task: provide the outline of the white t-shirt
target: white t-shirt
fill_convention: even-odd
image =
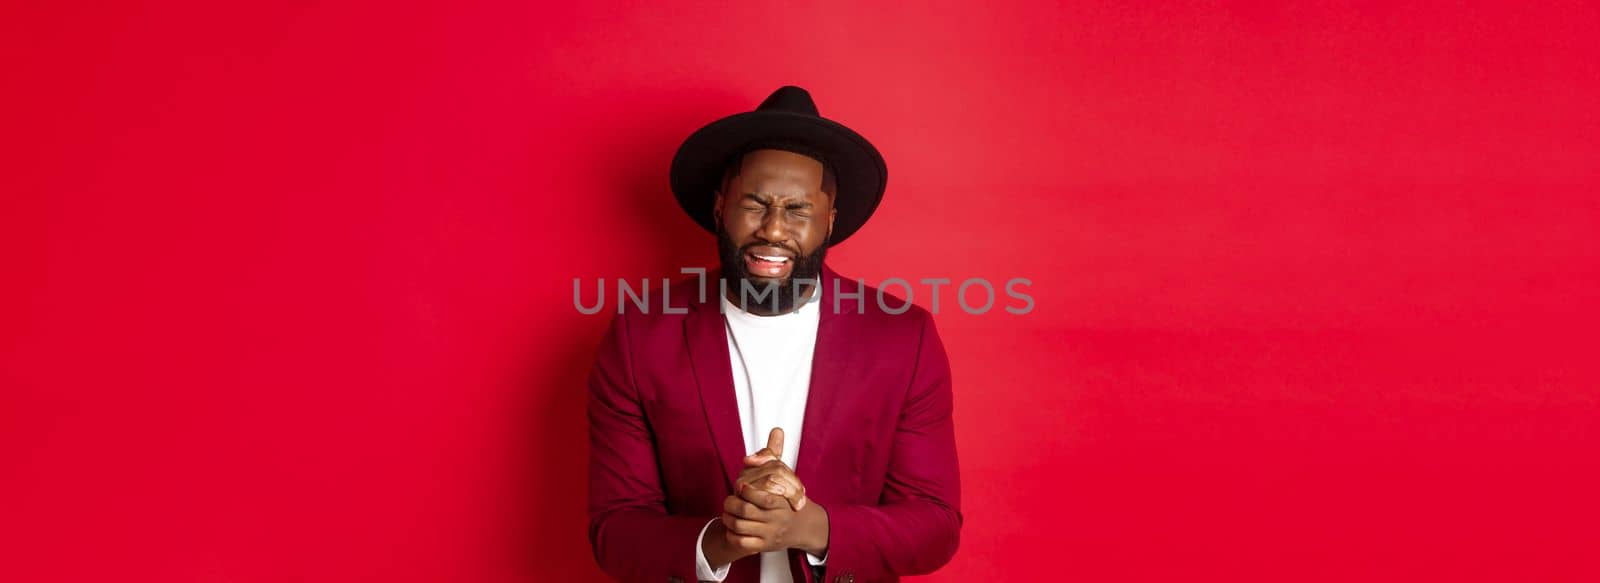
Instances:
[[[773,316],[759,316],[741,310],[724,296],[721,300],[733,378],[746,454],[752,454],[766,446],[767,436],[774,426],[784,430],[784,449],[780,459],[791,468],[796,468],[810,381],[814,350],[822,303],[818,301],[804,304],[794,312]],[[761,553],[760,583],[793,583],[785,550]],[[697,578],[709,581],[724,581],[732,565],[713,570],[704,555],[702,544],[709,521],[696,542]],[[826,557],[816,557],[807,553],[807,560],[814,565],[825,564]]]

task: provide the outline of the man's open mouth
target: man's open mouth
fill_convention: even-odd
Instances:
[[[788,253],[769,247],[758,247],[745,252],[744,259],[747,270],[752,276],[779,279],[788,277],[792,271],[793,259]]]

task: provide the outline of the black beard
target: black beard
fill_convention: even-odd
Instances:
[[[792,258],[793,266],[789,276],[780,280],[753,277],[747,270],[744,259],[745,252],[751,247],[764,246],[758,243],[738,248],[724,229],[719,226],[717,236],[722,272],[722,280],[735,299],[729,299],[746,312],[768,315],[792,312],[796,305],[804,299],[812,288],[820,285],[821,268],[826,252],[827,244],[822,245],[810,255]]]

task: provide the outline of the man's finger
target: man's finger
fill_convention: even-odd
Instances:
[[[747,519],[759,519],[762,507],[740,495],[726,497],[724,504],[724,512],[735,517]]]
[[[781,427],[775,427],[770,430],[766,449],[781,459],[784,449],[784,433]]]
[[[801,490],[800,484],[782,474],[772,473],[740,481],[740,487],[754,487],[783,497]]]
[[[742,550],[755,552],[763,550],[765,542],[762,538],[754,536],[744,536],[732,531],[726,531],[725,535],[728,541],[736,547]]]
[[[802,510],[806,503],[806,493],[804,488],[792,474],[784,473],[769,473],[739,481],[739,488],[757,488],[761,490],[787,499],[791,507],[796,511]]]
[[[790,506],[788,500],[782,497],[774,495],[757,488],[745,488],[737,495],[742,499],[754,505],[763,510],[774,510]],[[745,514],[741,514],[741,517],[748,518],[752,518],[752,516]]]
[[[786,496],[790,493],[791,488],[781,481],[769,478],[770,479],[763,480],[760,484],[761,489],[769,493],[780,496]]]
[[[793,487],[787,485],[783,482],[769,477],[758,480],[742,481],[737,484],[736,488],[739,492],[746,488],[756,488],[778,496],[787,496]]]
[[[731,533],[746,536],[753,536],[760,537],[764,532],[763,527],[764,523],[757,521],[741,518],[725,513],[720,516],[720,520]]]
[[[781,461],[779,457],[773,454],[767,449],[764,448],[749,455],[744,458],[744,464],[748,467],[756,467],[761,466],[772,461]]]
[[[769,433],[769,438],[766,447],[746,457],[744,461],[747,466],[758,466],[773,460],[781,461],[784,447],[784,439],[781,427],[774,427]]]
[[[807,498],[805,489],[795,474],[780,462],[762,467],[748,468],[742,472],[736,483],[736,494],[747,488],[758,488],[767,492],[786,498],[791,508],[798,512],[805,507]]]
[[[803,486],[799,485],[787,476],[779,475],[773,475],[764,480],[762,490],[784,499],[793,510],[798,511],[804,508],[807,499]]]
[[[742,469],[735,481],[745,483],[754,483],[762,479],[772,476],[776,476],[797,482],[797,478],[791,470],[780,462],[773,461],[759,466]]]

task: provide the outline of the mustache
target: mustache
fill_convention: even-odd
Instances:
[[[803,256],[799,249],[789,245],[777,243],[754,242],[745,245],[738,250],[742,253],[747,253],[752,249],[758,247],[763,247],[778,248],[793,254],[797,258]]]

